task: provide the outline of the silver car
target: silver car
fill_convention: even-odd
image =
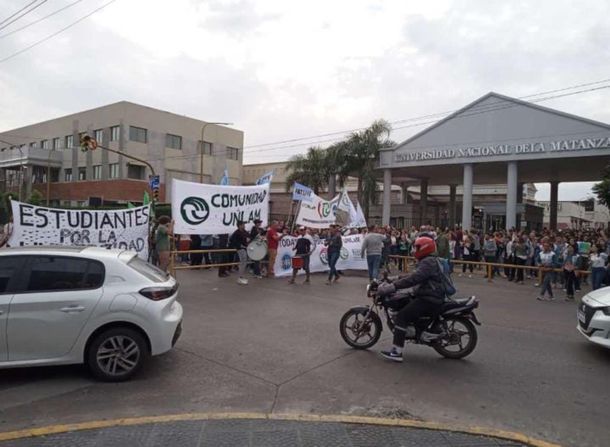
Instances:
[[[50,247],[23,247],[0,249],[0,368],[85,363],[96,378],[106,381],[121,381],[129,379],[140,369],[149,357],[165,353],[173,347],[181,333],[182,307],[177,300],[178,286],[174,278],[142,260],[133,252],[92,247],[80,248]]]
[[[589,341],[610,349],[610,287],[605,287],[590,292],[582,298],[577,311],[577,315],[578,323],[577,327],[580,333],[586,337]]]

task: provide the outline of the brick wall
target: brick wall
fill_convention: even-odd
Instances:
[[[124,179],[114,179],[116,180],[68,182],[51,183],[50,188],[50,200],[57,200],[62,201],[66,200],[77,201],[82,201],[87,200],[91,197],[101,197],[107,201],[133,201],[142,202],[144,191],[150,192],[147,181]],[[46,200],[47,187],[47,183],[41,184],[34,184],[33,188],[38,190]],[[159,202],[164,202],[169,199],[165,199],[165,184],[160,184]]]

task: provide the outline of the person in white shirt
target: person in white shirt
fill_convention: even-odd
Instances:
[[[591,268],[592,286],[592,290],[595,290],[601,288],[605,278],[606,274],[606,266],[608,262],[608,257],[606,253],[600,251],[597,246],[592,246],[590,250],[589,263]]]

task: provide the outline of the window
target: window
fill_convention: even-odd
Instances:
[[[26,288],[27,293],[28,292],[66,290],[78,290],[95,289],[101,287],[103,283],[105,270],[103,264],[97,261],[93,261],[85,259],[55,256],[36,256],[30,258],[29,277]]]
[[[147,129],[131,126],[129,128],[129,137],[130,141],[135,141],[143,143],[147,143]]]
[[[71,182],[73,178],[72,175],[72,169],[70,168],[66,168],[68,169],[64,169],[64,180],[67,182]]]
[[[60,147],[60,138],[53,138],[52,143],[52,149],[55,150],[59,149]]]
[[[43,140],[42,139],[41,144],[42,149],[50,149],[50,141],[48,140]]]
[[[118,141],[120,136],[120,126],[114,126],[112,127],[111,128],[111,134],[110,141]]]
[[[8,285],[11,279],[19,269],[21,265],[23,258],[12,256],[2,256],[0,259],[0,294],[6,293]]]
[[[127,177],[130,179],[144,180],[145,178],[145,167],[140,165],[128,164],[128,168]]]
[[[119,178],[119,165],[118,163],[114,163],[109,165],[109,178],[113,179],[118,178]]]
[[[73,135],[69,135],[65,137],[65,149],[72,149],[74,146],[74,139]]]
[[[31,142],[29,146],[31,147],[29,148],[37,148],[38,145],[37,142]]]
[[[103,142],[103,129],[99,129],[94,131],[94,139],[99,143],[97,144],[102,144]]]
[[[94,180],[98,180],[102,178],[102,166],[100,165],[94,165],[93,168],[93,178]]]
[[[86,167],[79,167],[78,170],[78,180],[81,181],[86,180]]]
[[[176,149],[182,149],[182,137],[180,136],[170,134],[166,134],[166,147]]]
[[[239,160],[239,149],[234,147],[227,146],[227,157],[234,160]]]
[[[203,154],[206,155],[212,155],[212,143],[208,142],[203,142]],[[200,139],[199,144],[199,149],[201,152],[201,148],[202,142]]]

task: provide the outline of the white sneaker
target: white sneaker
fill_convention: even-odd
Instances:
[[[241,277],[237,279],[237,283],[242,285],[246,285],[248,284],[248,280],[245,278]]]

